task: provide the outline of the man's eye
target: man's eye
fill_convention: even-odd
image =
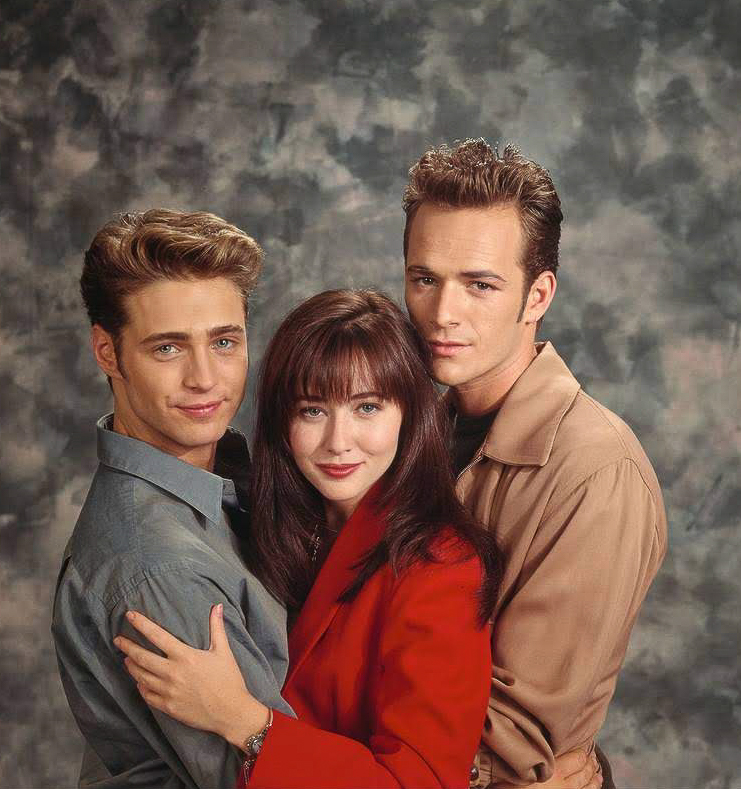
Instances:
[[[434,278],[427,276],[422,276],[415,278],[415,282],[425,285],[430,285],[434,284]]]
[[[228,338],[220,338],[214,343],[218,349],[229,349],[233,347],[235,343],[234,341]]]
[[[165,344],[160,346],[155,349],[156,353],[163,355],[171,355],[176,351],[176,347],[171,344]]]
[[[480,291],[484,291],[493,290],[493,287],[488,283],[480,281],[476,281],[472,283],[472,284],[475,289]]]

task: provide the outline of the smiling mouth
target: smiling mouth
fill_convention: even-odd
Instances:
[[[461,343],[429,340],[427,341],[433,355],[439,357],[450,357],[454,356],[469,346]]]
[[[348,476],[360,467],[363,463],[356,463],[354,464],[317,464],[317,467],[326,475],[333,478],[343,478]]]
[[[196,419],[204,419],[209,417],[215,413],[224,401],[221,400],[208,403],[193,405],[195,406],[186,406],[180,405],[175,407],[189,417]]]

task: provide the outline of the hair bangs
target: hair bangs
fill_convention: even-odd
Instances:
[[[373,393],[385,399],[394,401],[402,407],[406,406],[404,393],[409,391],[410,381],[405,381],[398,362],[394,360],[394,342],[386,342],[376,333],[365,330],[361,325],[334,324],[303,343],[288,364],[294,371],[287,396],[292,402],[305,398],[314,398],[327,401],[344,402],[361,393]]]

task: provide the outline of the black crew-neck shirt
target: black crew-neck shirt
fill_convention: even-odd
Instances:
[[[485,439],[498,412],[498,408],[479,416],[465,416],[461,414],[455,414],[453,441],[453,455],[454,469],[456,476],[468,465]]]

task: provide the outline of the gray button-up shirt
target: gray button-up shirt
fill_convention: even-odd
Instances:
[[[183,787],[209,789],[235,786],[241,756],[220,737],[192,729],[145,705],[123,664],[123,656],[111,642],[118,633],[145,643],[124,617],[127,610],[139,610],[180,639],[197,648],[209,647],[209,609],[221,602],[231,647],[251,692],[267,706],[292,714],[280,691],[286,674],[288,657],[285,612],[243,564],[229,519],[245,517],[238,503],[234,481],[187,464],[145,443],[111,431],[110,415],[97,422],[99,467],[63,558],[54,601],[52,628],[61,677],[70,706],[87,743],[81,786]],[[217,447],[216,470],[247,468],[249,459],[244,438],[230,430]]]

